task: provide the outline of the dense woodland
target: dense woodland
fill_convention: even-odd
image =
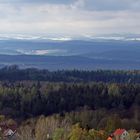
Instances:
[[[122,110],[123,109],[129,109],[131,106],[136,105],[140,106],[140,84],[117,84],[113,83],[109,84],[103,83],[87,83],[89,84],[83,83],[58,83],[27,81],[21,81],[11,82],[5,81],[0,83],[0,112],[5,115],[9,115],[12,117],[23,117],[27,118],[44,114],[45,115],[49,115],[55,113],[59,113],[68,112],[81,107],[87,106],[94,110],[99,108],[114,109]]]
[[[20,130],[22,128],[21,135],[24,136],[27,132],[30,137],[45,137],[41,139],[46,140],[47,135],[46,130],[49,134],[53,140],[61,140],[54,137],[60,137],[62,136],[64,140],[70,139],[71,140],[79,140],[82,138],[76,139],[73,138],[69,139],[75,135],[84,135],[82,137],[91,136],[90,140],[95,140],[95,137],[101,140],[105,140],[109,133],[110,133],[117,128],[124,128],[128,130],[133,129],[140,131],[140,71],[105,71],[101,70],[95,71],[79,71],[75,70],[71,71],[54,71],[31,69],[20,69],[16,66],[11,66],[0,69],[0,114],[5,116],[7,118],[12,118],[21,124]],[[103,138],[99,137],[101,132],[94,130],[105,130]],[[39,138],[36,138],[36,140],[40,140]],[[30,138],[26,140],[32,140]],[[87,138],[83,139],[84,140],[89,139]],[[25,140],[27,138],[22,138]],[[35,131],[33,135],[33,131]]]

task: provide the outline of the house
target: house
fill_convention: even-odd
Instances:
[[[129,133],[124,129],[117,129],[113,134],[115,140],[128,140],[129,136]]]
[[[1,123],[0,126],[0,130],[2,134],[3,139],[6,140],[14,140],[16,135],[17,130],[16,132],[17,126],[15,125],[8,125],[5,123]]]
[[[13,131],[12,129],[8,128],[8,129],[4,131],[3,135],[5,136],[3,137],[9,137],[13,136],[16,132],[16,130]]]
[[[113,140],[111,136],[110,136],[106,139],[109,140]]]

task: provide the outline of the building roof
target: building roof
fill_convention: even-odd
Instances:
[[[112,140],[112,137],[108,137],[108,139],[106,140]]]
[[[6,137],[7,136],[11,136],[15,133],[10,129],[8,129],[4,131],[4,136]]]
[[[114,132],[114,136],[119,135],[121,135],[127,130],[123,129],[118,129]]]

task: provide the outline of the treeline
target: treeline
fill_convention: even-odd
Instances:
[[[25,69],[19,69],[18,66],[14,65],[13,66],[5,67],[1,69],[0,70],[0,80],[8,80],[12,81],[23,80],[36,80],[40,81],[59,82],[92,82],[90,81],[99,82],[104,82],[109,83],[107,82],[113,83],[111,82],[120,83],[140,83],[140,72],[139,70],[129,71],[114,71],[106,70],[88,71],[82,71],[78,70],[66,71],[68,70],[55,71],[41,70],[33,68]]]
[[[15,140],[47,140],[45,139],[54,140],[103,140],[107,140],[107,139],[116,129],[121,128],[125,128],[129,133],[129,137],[128,135],[127,140],[136,140],[140,134],[138,133],[140,130],[140,121],[138,121],[134,118],[135,114],[132,118],[126,119],[128,118],[123,118],[118,115],[114,114],[117,112],[111,112],[104,109],[95,110],[91,110],[87,108],[85,108],[78,111],[73,111],[69,113],[60,114],[56,114],[46,117],[42,115],[38,117],[29,119],[25,121],[22,122],[19,126],[17,130],[17,134],[15,138]],[[17,126],[17,123],[13,120],[10,119],[6,120],[2,119],[7,125],[11,124]],[[133,114],[138,108],[132,108],[132,109],[128,111]],[[140,112],[138,110],[136,114]]]
[[[110,110],[114,109],[118,110],[122,110],[129,109],[133,105],[140,106],[140,84],[133,84],[128,83],[124,84],[120,83],[85,83],[58,83],[42,82],[28,81],[24,81],[8,82],[4,81],[0,83],[0,114],[16,118],[27,118],[42,115],[42,114],[47,115],[58,113],[62,114],[65,112],[69,112],[78,108],[82,107],[87,106],[94,110],[104,108]]]

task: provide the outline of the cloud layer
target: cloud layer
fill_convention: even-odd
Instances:
[[[136,34],[140,32],[140,0],[0,0],[0,32],[4,34],[31,34],[35,35],[58,36],[73,36],[94,35],[102,34],[127,33],[132,33]]]

